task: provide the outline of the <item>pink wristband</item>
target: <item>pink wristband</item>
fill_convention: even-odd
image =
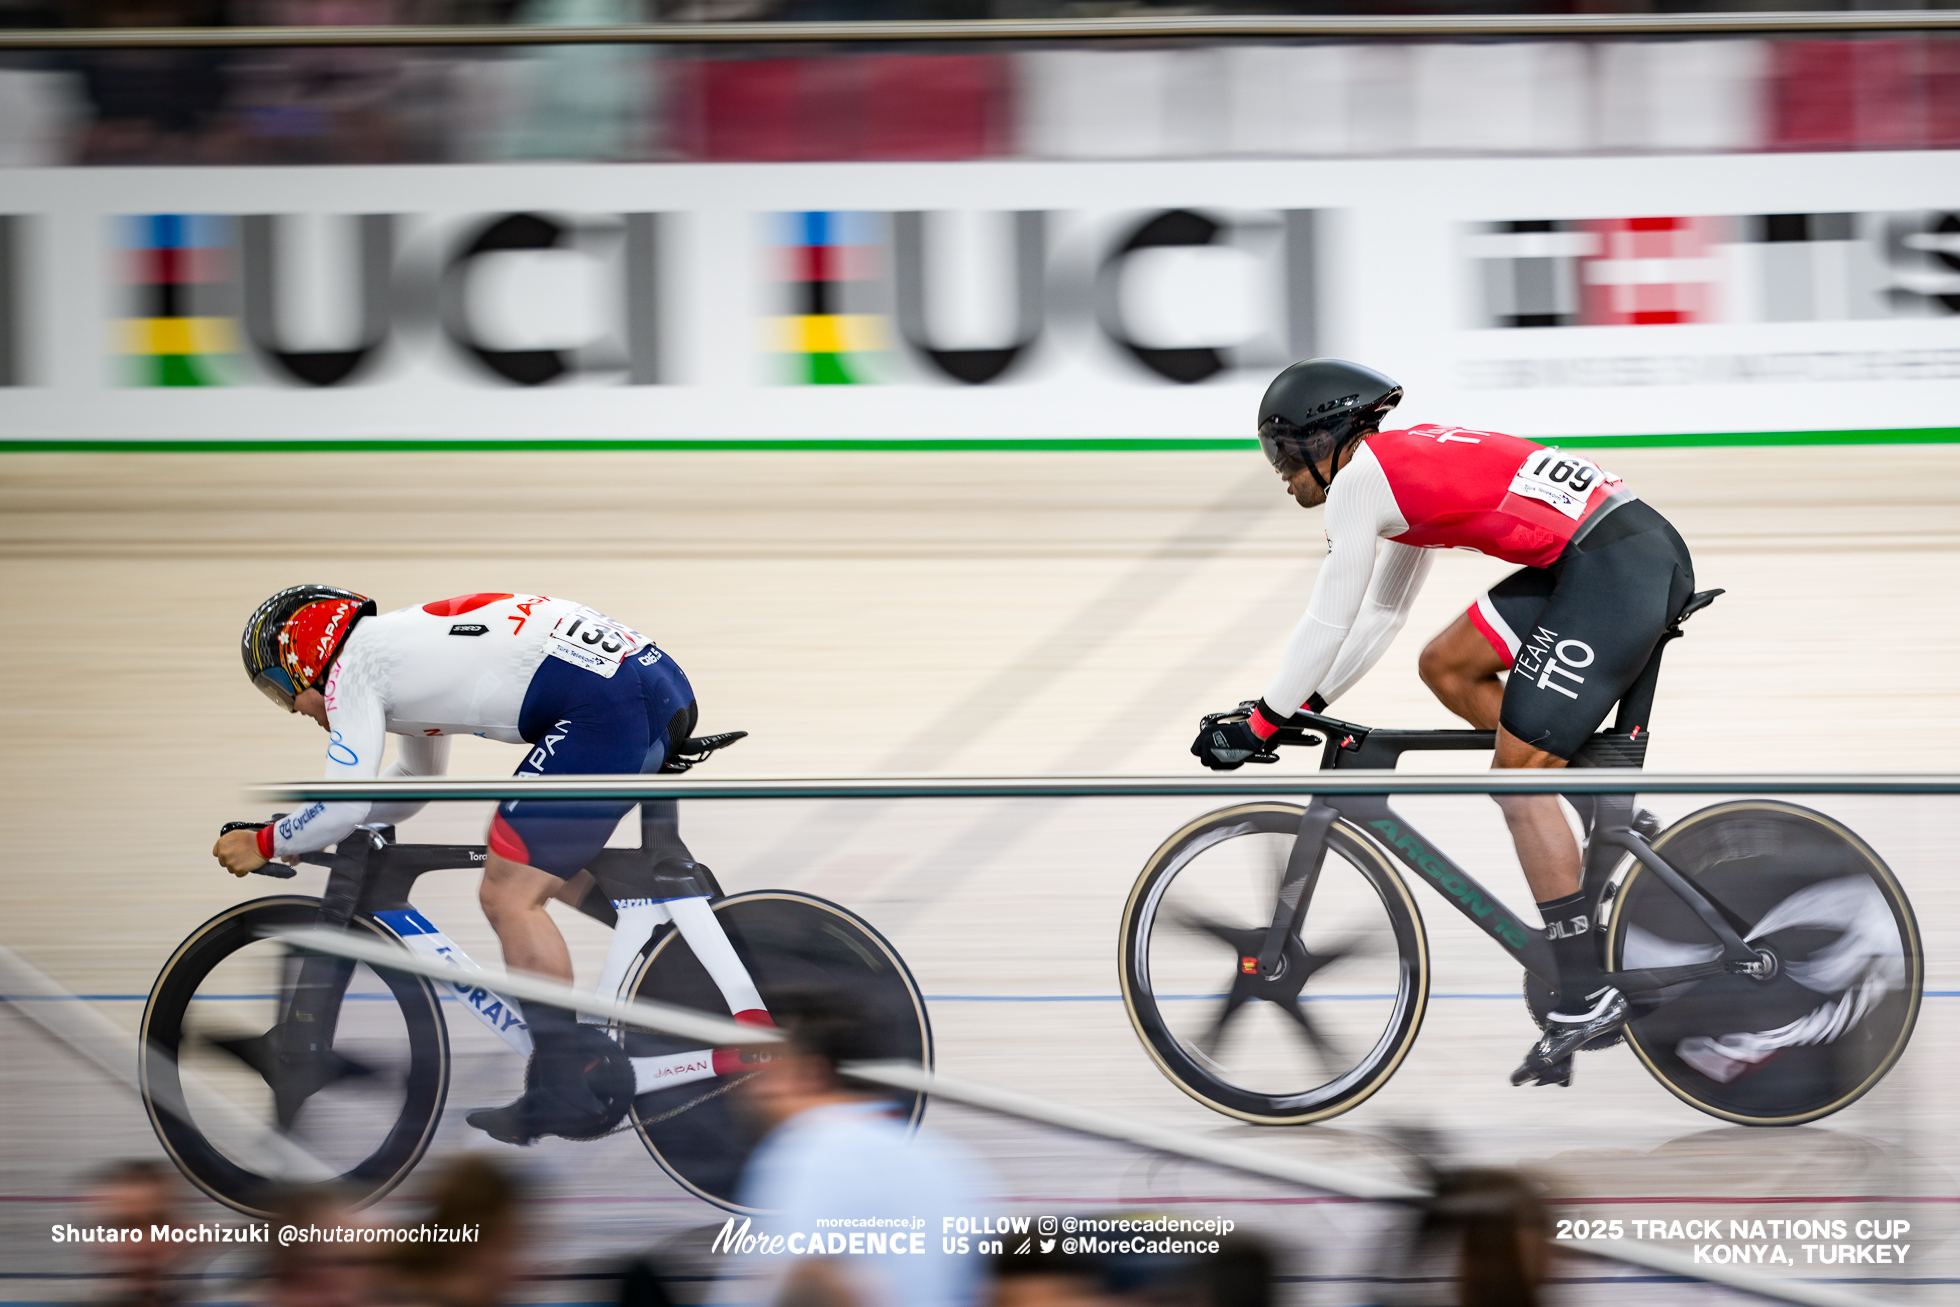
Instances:
[[[1263,740],[1269,739],[1277,733],[1279,727],[1268,721],[1259,709],[1255,708],[1248,716],[1248,724],[1256,736]]]
[[[256,831],[256,846],[259,853],[262,857],[269,861],[274,857],[274,827],[269,824]]]

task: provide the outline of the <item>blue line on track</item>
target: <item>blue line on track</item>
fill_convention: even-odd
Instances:
[[[949,994],[925,996],[929,1002],[949,1003],[958,1002],[1121,1002],[1123,997],[1118,994],[1046,995],[979,995]],[[79,1001],[114,1002],[147,1001],[147,994],[11,995],[0,994],[0,1002]],[[1432,992],[1428,997],[1438,1000],[1517,1000],[1519,993]],[[199,994],[194,997],[201,1001],[271,1001],[278,995],[268,994]],[[1390,1000],[1396,995],[1384,994],[1337,994],[1308,996],[1308,1001]],[[1158,1001],[1218,999],[1223,994],[1158,994]],[[348,993],[345,998],[361,1001],[390,1001],[394,995],[386,993]],[[1922,991],[1923,998],[1960,998],[1960,990]],[[442,1002],[455,1002],[453,996],[443,995]],[[1,1301],[0,1307],[10,1307]]]

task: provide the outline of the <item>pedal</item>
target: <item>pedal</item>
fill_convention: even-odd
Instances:
[[[1534,1064],[1534,1060],[1528,1057],[1526,1063],[1515,1070],[1510,1077],[1513,1087],[1521,1087],[1525,1085],[1569,1087],[1573,1079],[1573,1057],[1568,1055],[1561,1060],[1547,1064]]]
[[[1569,1018],[1556,1014],[1549,1020],[1544,1034],[1532,1047],[1510,1078],[1514,1086],[1530,1081],[1540,1084],[1570,1084],[1573,1054],[1589,1042],[1622,1028],[1630,1016],[1630,1003],[1619,990],[1607,985],[1588,996],[1597,1000],[1593,1009],[1584,1015]]]

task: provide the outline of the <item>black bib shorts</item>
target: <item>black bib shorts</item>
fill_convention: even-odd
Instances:
[[[1521,569],[1494,586],[1468,611],[1472,621],[1511,666],[1499,716],[1501,725],[1525,743],[1568,761],[1600,726],[1643,669],[1665,629],[1675,620],[1695,589],[1692,563],[1686,544],[1662,515],[1639,499],[1628,499],[1593,517],[1550,567]]]

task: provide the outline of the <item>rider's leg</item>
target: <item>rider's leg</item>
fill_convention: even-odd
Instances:
[[[609,897],[589,871],[582,870],[567,880],[553,897],[610,929],[616,924],[617,914]]]
[[[604,1107],[587,1086],[584,1059],[577,1048],[578,1022],[574,1011],[533,999],[519,1002],[533,1039],[536,1089],[506,1108],[472,1116],[472,1123],[503,1139],[523,1139],[541,1132],[541,1127],[579,1117],[604,1115]],[[492,851],[488,857],[478,897],[502,945],[506,966],[571,985],[573,976],[570,953],[561,933],[544,905],[565,890],[567,880]]]
[[[1426,645],[1419,658],[1418,670],[1421,678],[1444,706],[1475,728],[1485,730],[1497,728],[1505,686],[1499,675],[1509,667],[1510,659],[1499,652],[1466,613],[1460,615]]]
[[[536,867],[522,864],[494,851],[488,855],[479,894],[480,903],[500,941],[506,966],[570,984],[573,977],[571,958],[563,936],[546,911],[546,903],[566,890],[566,880]]]
[[[1614,508],[1581,543],[1569,547],[1551,570],[1517,573],[1486,596],[1472,615],[1487,615],[1513,658],[1500,711],[1499,765],[1555,767],[1576,756],[1646,665],[1654,647],[1692,589],[1692,567],[1678,535],[1654,509],[1634,499]],[[1627,1019],[1628,999],[1605,980],[1599,957],[1598,924],[1582,890],[1577,846],[1553,797],[1504,796],[1505,811],[1543,918],[1558,974],[1558,998],[1546,1021],[1546,1032],[1513,1076],[1513,1082],[1569,1083],[1571,1054],[1593,1038],[1608,1035]],[[1511,600],[1522,595],[1512,588],[1537,574],[1555,582],[1541,609],[1526,614]]]
[[[1557,795],[1494,794],[1510,829],[1524,874],[1544,921],[1558,971],[1559,1011],[1583,1011],[1586,997],[1604,982],[1581,886],[1580,850]],[[1562,769],[1568,761],[1523,742],[1499,726],[1494,764],[1495,769]]]

